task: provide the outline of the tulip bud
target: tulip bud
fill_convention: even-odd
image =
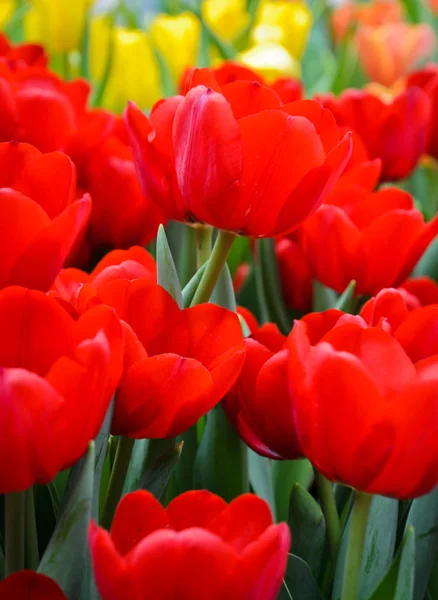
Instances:
[[[211,29],[215,33],[223,39],[230,42],[238,36],[249,23],[250,17],[246,9],[247,3],[245,0],[205,0],[202,4],[202,16],[204,21]]]

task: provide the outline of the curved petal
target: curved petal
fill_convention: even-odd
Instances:
[[[281,104],[280,100],[275,92],[257,82],[244,81],[240,80],[225,85],[222,89],[222,94],[230,104],[235,118],[238,120],[244,117],[258,113],[263,110],[275,109],[279,109]]]
[[[293,116],[302,116],[313,123],[316,131],[320,137],[324,147],[325,152],[328,153],[340,142],[340,132],[335,119],[331,111],[325,108],[318,102],[314,100],[300,100],[284,105],[281,109]]]
[[[408,355],[414,363],[434,355],[438,353],[438,305],[431,305],[431,306],[420,308],[411,312],[400,326],[395,333],[395,337]]]
[[[0,582],[0,596],[6,600],[10,598],[15,598],[21,600],[67,600],[67,598],[55,581],[44,575],[30,570],[16,572]]]
[[[206,490],[192,490],[180,495],[171,501],[166,510],[170,522],[171,528],[176,531],[180,531],[191,528],[197,528],[210,529],[211,524],[225,511],[228,505],[222,498]]]
[[[94,279],[105,269],[110,266],[119,265],[128,261],[138,263],[145,267],[152,279],[156,279],[156,264],[154,259],[150,253],[144,248],[140,246],[133,246],[127,250],[116,249],[106,254],[99,262],[90,274],[91,278]]]
[[[409,313],[404,294],[393,288],[383,290],[364,304],[360,313],[369,326],[378,326],[382,319],[389,322],[394,332],[407,317]]]
[[[36,148],[30,144],[24,143],[10,142],[0,143],[0,188],[7,187],[14,187],[14,183],[20,176],[24,168],[31,162],[41,156],[41,152]]]

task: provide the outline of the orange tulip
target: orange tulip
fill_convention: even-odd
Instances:
[[[365,4],[349,1],[338,8],[333,12],[331,22],[333,35],[336,42],[340,42],[354,26],[361,25],[376,27],[387,23],[400,22],[403,20],[403,9],[399,2],[391,0],[373,0]]]
[[[401,77],[405,75],[422,60],[429,57],[433,52],[435,45],[435,35],[432,28],[425,24],[414,25],[405,23],[387,23],[378,27],[361,27],[356,34],[356,41],[361,65],[367,75],[371,80],[388,87],[392,85]]]

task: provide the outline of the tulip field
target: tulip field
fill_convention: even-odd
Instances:
[[[0,0],[0,600],[438,600],[438,0]]]

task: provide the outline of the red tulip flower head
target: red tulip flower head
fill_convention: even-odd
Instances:
[[[48,61],[48,57],[45,53],[44,48],[38,44],[21,44],[14,46],[10,43],[6,36],[0,34],[0,65],[5,66],[12,71],[21,69],[25,69],[29,67],[39,67],[43,68],[47,67]]]
[[[211,72],[203,70],[193,73],[191,87],[186,96],[172,97],[157,104],[148,119],[134,104],[129,105],[125,115],[139,177],[144,193],[159,204],[168,218],[190,222],[195,221],[253,237],[271,237],[290,231],[317,209],[332,189],[347,163],[351,153],[351,141],[348,134],[342,139],[331,114],[314,101],[301,101],[283,105],[275,92],[255,82],[236,81],[220,88]]]
[[[223,499],[207,491],[192,491],[179,496],[165,509],[149,492],[139,491],[125,496],[119,504],[109,533],[92,523],[89,532],[89,540],[96,581],[102,600],[145,600],[153,597],[162,600],[176,600],[180,598],[220,600],[275,600],[282,584],[290,541],[290,533],[286,524],[273,525],[271,513],[265,501],[249,494],[238,497],[228,505]]]
[[[122,346],[122,330],[119,321],[112,310],[104,306],[95,307],[76,320],[54,299],[41,292],[13,286],[0,291],[0,404],[3,417],[0,424],[0,493],[21,492],[36,483],[43,484],[51,481],[58,472],[72,465],[83,455],[90,440],[94,439],[102,424],[112,396],[121,374]]]
[[[288,340],[289,356],[289,382],[296,432],[304,453],[316,468],[330,480],[344,483],[364,492],[405,499],[423,495],[433,489],[438,482],[438,450],[436,442],[436,430],[438,399],[438,347],[424,338],[424,325],[434,322],[436,332],[438,309],[435,305],[412,312],[396,331],[394,337],[389,323],[384,320],[377,326],[368,326],[363,319],[335,311],[311,314],[296,322]],[[419,313],[433,309],[434,317]]]
[[[31,571],[20,571],[11,575],[2,581],[0,581],[0,599],[5,600],[67,600],[66,596],[55,582],[47,576]]]
[[[408,77],[407,84],[408,88],[415,87],[421,88],[428,96],[431,102],[432,109],[432,113],[430,121],[430,131],[429,144],[427,150],[428,154],[438,159],[438,129],[437,125],[438,119],[438,65],[432,64],[423,69],[413,73]]]
[[[345,90],[338,99],[332,96],[321,97],[320,100],[324,106],[332,111],[339,125],[348,127],[356,131],[362,139],[368,151],[370,158],[378,158],[382,160],[382,181],[393,181],[407,178],[416,166],[421,156],[426,150],[428,145],[431,114],[431,102],[424,90],[413,88],[407,90],[388,102],[365,90]]]
[[[61,268],[84,232],[91,210],[91,201],[88,195],[76,200],[76,170],[70,159],[60,152],[42,154],[35,148],[27,144],[11,143],[0,144],[0,214],[3,230],[0,243],[0,288],[9,285],[22,285],[45,291],[49,289]]]

